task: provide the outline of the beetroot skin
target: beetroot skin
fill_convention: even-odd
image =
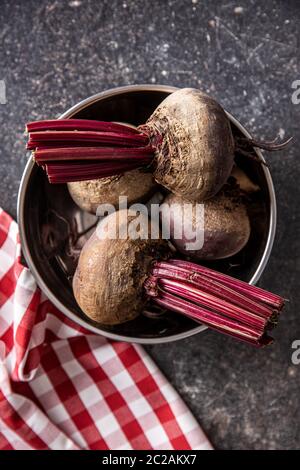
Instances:
[[[148,173],[137,170],[133,170],[122,174],[109,177],[84,181],[72,182],[68,183],[68,188],[71,196],[75,203],[83,210],[96,214],[97,208],[102,204],[111,204],[117,208],[119,203],[119,196],[126,196],[128,199],[128,205],[132,204],[136,202],[141,202],[151,196],[155,190],[156,185],[151,173]]]
[[[181,197],[172,194],[168,195],[161,208],[163,218],[167,204],[171,210],[171,222],[170,226],[171,230],[171,241],[178,251],[187,256],[205,260],[213,260],[226,258],[232,256],[240,251],[247,244],[250,234],[250,223],[246,207],[242,199],[228,195],[221,191],[214,197],[204,202],[204,242],[202,248],[195,250],[187,249],[187,244],[192,240],[187,240],[184,234],[181,238],[174,238],[174,221],[181,224],[184,204],[189,203]],[[192,225],[193,233],[200,233],[203,229],[202,223],[197,221],[195,215],[196,211],[194,202],[192,210]]]
[[[146,233],[147,239],[139,239],[133,240],[129,238],[121,239],[99,238],[95,232],[82,249],[76,271],[73,280],[73,290],[76,301],[87,316],[100,323],[111,325],[122,323],[132,319],[139,315],[145,303],[145,298],[143,294],[143,283],[149,274],[151,265],[154,260],[169,252],[167,241],[161,239],[151,240]],[[130,215],[125,209],[105,217],[105,223],[108,231],[117,221],[121,229],[129,222],[136,218]]]
[[[154,174],[155,180],[175,194],[185,198],[189,201],[204,201],[217,193],[227,180],[233,167],[235,146],[230,123],[223,108],[212,98],[199,90],[186,88],[177,91],[168,96],[156,109],[144,126],[140,126],[140,130],[148,134],[155,147]]]

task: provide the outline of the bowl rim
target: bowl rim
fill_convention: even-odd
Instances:
[[[158,344],[171,342],[189,337],[208,329],[204,324],[185,332],[160,338],[144,338],[130,337],[109,332],[106,331],[89,324],[83,319],[76,315],[61,302],[56,297],[51,291],[41,277],[37,268],[31,256],[26,237],[25,230],[24,210],[25,206],[25,195],[28,182],[35,164],[31,156],[26,165],[20,182],[17,205],[17,218],[22,251],[27,264],[39,287],[54,305],[69,318],[81,326],[96,334],[101,335],[113,340],[144,344]],[[102,99],[121,94],[131,92],[141,91],[142,92],[154,91],[171,93],[179,89],[178,87],[155,84],[139,84],[116,87],[97,93],[81,101],[70,108],[59,117],[59,119],[71,118],[74,114],[88,106]],[[276,200],[274,187],[270,171],[266,165],[261,165],[266,179],[270,201],[270,217],[268,235],[264,251],[259,264],[257,268],[249,282],[251,284],[256,284],[263,272],[266,266],[270,256],[275,238],[277,213]],[[226,111],[227,116],[230,120],[246,137],[251,138],[250,134],[240,122],[230,113]],[[260,150],[256,148],[256,153],[264,163],[265,161]]]

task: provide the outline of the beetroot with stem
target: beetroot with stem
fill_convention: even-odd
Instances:
[[[29,136],[28,148],[37,150],[34,154],[35,161],[39,163],[47,158],[48,164],[67,159],[66,165],[63,169],[63,177],[55,177],[51,175],[50,166],[44,168],[50,170],[49,178],[51,182],[68,182],[92,179],[89,173],[84,170],[92,156],[98,163],[99,169],[93,178],[101,178],[101,168],[103,168],[103,177],[108,177],[107,172],[104,168],[104,160],[110,159],[107,148],[113,149],[113,155],[122,154],[127,161],[132,160],[130,150],[135,150],[138,157],[133,164],[135,169],[151,165],[155,180],[175,194],[179,195],[191,201],[203,201],[215,195],[227,180],[233,167],[235,151],[250,153],[253,145],[271,150],[281,149],[282,145],[253,142],[246,139],[234,139],[229,121],[224,110],[215,100],[199,90],[186,88],[176,91],[167,97],[157,108],[145,124],[139,127],[138,132],[130,130],[129,126],[111,123],[77,120],[63,120],[33,123],[26,125]],[[74,174],[72,170],[73,163],[81,161],[82,175]],[[69,159],[70,153],[65,147],[67,141],[72,143],[72,148],[77,147],[74,158]],[[112,162],[111,175],[120,173],[119,161]],[[45,154],[42,148],[51,146],[58,151]],[[97,147],[98,151],[90,151],[90,147]],[[129,152],[122,153],[122,149]]]
[[[102,234],[110,234],[117,226],[122,234],[126,228],[127,237],[120,238],[107,236],[99,237],[96,232],[83,247],[73,281],[73,289],[74,295],[83,312],[94,320],[103,324],[114,325],[133,319],[139,314],[149,298],[157,305],[190,317],[220,332],[259,347],[268,344],[272,341],[267,334],[268,330],[275,326],[280,312],[284,305],[284,299],[231,277],[183,260],[170,259],[171,254],[167,242],[161,238],[150,240],[148,229],[148,218],[143,214],[133,216],[129,211],[123,210],[112,214],[104,219]],[[129,236],[131,232],[131,223],[143,228],[140,232],[140,238]]]

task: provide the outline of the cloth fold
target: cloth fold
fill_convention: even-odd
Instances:
[[[185,404],[151,359],[139,345],[111,341],[91,333],[70,320],[54,307],[38,288],[32,274],[20,263],[20,247],[17,224],[0,208],[0,449],[52,449],[56,450],[95,449],[125,450],[134,449],[158,450],[211,449],[211,445]]]

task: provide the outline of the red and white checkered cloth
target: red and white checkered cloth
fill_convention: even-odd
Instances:
[[[100,336],[93,335],[68,319],[47,300],[38,288],[29,270],[22,266],[19,259],[20,249],[17,224],[0,208],[0,449],[100,449],[124,450],[129,449],[163,450],[170,449],[212,449],[209,442],[191,413],[175,391],[142,348],[131,344],[110,341]]]

